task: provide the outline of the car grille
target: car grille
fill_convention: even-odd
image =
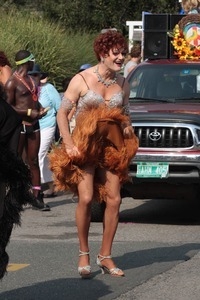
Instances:
[[[193,146],[193,139],[191,131],[189,128],[181,127],[177,128],[171,127],[156,127],[136,126],[134,127],[135,133],[139,139],[139,146],[145,148],[188,148]],[[150,139],[150,135],[151,133],[151,137]]]

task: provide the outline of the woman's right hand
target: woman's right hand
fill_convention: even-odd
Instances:
[[[80,153],[77,147],[74,145],[70,147],[67,145],[65,147],[67,154],[71,157],[72,156],[76,156],[80,154]]]

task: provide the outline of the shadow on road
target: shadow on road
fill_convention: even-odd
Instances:
[[[188,243],[183,245],[175,246],[171,246],[165,247],[167,246],[145,249],[126,253],[120,257],[116,257],[115,260],[116,264],[121,266],[124,270],[133,269],[154,264],[159,263],[159,264],[165,262],[174,263],[174,261],[186,261],[188,260],[196,254],[200,249],[200,244],[198,243]]]
[[[153,276],[160,274],[172,268],[176,264],[188,260],[192,257],[200,250],[200,243],[189,243],[177,246],[167,246],[144,249],[139,249],[140,247],[134,251],[130,251],[119,257],[115,257],[115,261],[117,265],[120,265],[125,272],[126,276],[125,278],[115,278],[108,275],[100,275],[101,277],[97,278],[99,271],[94,272],[91,280],[83,280],[79,278],[63,278],[52,280],[43,281],[36,283],[30,284],[24,287],[17,288],[1,293],[0,299],[5,300],[52,300],[74,300],[87,299],[91,300],[104,299],[114,299],[124,291],[127,291],[130,287],[129,282],[131,277],[131,285],[136,286],[140,284],[145,280],[149,279]],[[38,281],[42,278],[40,274],[38,274]],[[12,276],[9,280],[13,280]],[[22,281],[20,285],[24,285]]]
[[[78,279],[74,278],[67,278],[65,279],[60,279],[37,283],[33,285],[11,290],[7,292],[1,293],[0,299],[5,300],[3,299],[10,300],[43,300],[47,299],[50,300],[76,300],[85,299],[96,300],[113,292],[105,285],[102,281],[94,279],[90,280],[83,280],[79,278]]]
[[[134,207],[134,198],[133,200],[133,208],[124,210],[120,212],[120,222],[129,222],[142,223],[161,224],[198,225],[200,225],[200,201],[190,200],[171,200],[173,199],[167,200],[160,199],[146,200],[141,200],[141,202],[138,206]],[[124,198],[123,201],[127,201]]]

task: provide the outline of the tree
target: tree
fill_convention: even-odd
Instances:
[[[34,0],[36,1],[28,0],[10,0],[4,1],[0,0],[1,6],[10,8],[11,6],[15,6],[19,9],[35,10],[44,17],[49,19],[54,22],[61,22],[66,29],[74,31],[84,30],[82,31],[99,32],[102,28],[109,27],[115,27],[122,31],[124,34],[127,33],[126,20],[141,20],[143,10],[152,13],[178,13],[179,1],[169,0],[142,0],[138,1],[134,0],[83,0],[57,0],[55,5],[55,0]]]

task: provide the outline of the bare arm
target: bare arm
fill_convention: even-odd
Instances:
[[[17,107],[16,98],[16,85],[14,80],[13,77],[10,77],[6,83],[5,85],[6,99],[7,103],[11,105],[14,110],[20,115],[22,116],[22,117],[27,115],[27,109],[22,109],[19,107]]]
[[[60,135],[61,135],[66,148],[67,149],[73,148],[74,146],[73,140],[72,140],[69,129],[68,119],[67,117],[69,113],[67,109],[63,107],[62,103],[61,106],[58,111],[57,116],[57,121],[60,133]],[[66,98],[65,98],[61,101],[65,101]]]
[[[60,107],[57,114],[57,121],[61,136],[62,136],[63,142],[65,145],[66,150],[68,154],[74,154],[78,153],[78,149],[77,148],[74,144],[70,134],[68,121],[70,118],[74,110],[81,93],[81,85],[83,84],[81,76],[75,75],[70,82],[70,83],[67,89],[64,94]]]
[[[3,85],[5,85],[7,81],[11,76],[12,74],[12,70],[10,66],[6,65],[2,67],[1,68],[1,72],[0,81],[1,81]]]
[[[6,84],[5,86],[5,90],[7,99],[7,102],[15,109],[16,102],[15,101],[15,84],[13,80],[11,79],[9,79]]]
[[[27,97],[26,100],[24,95],[22,96],[16,94],[20,92],[17,92],[16,83],[15,79],[12,76],[7,82],[5,86],[6,97],[6,101],[13,107],[13,109],[27,121],[31,121],[33,120],[42,118],[46,113],[42,107],[40,108],[39,109],[39,104],[37,108],[32,109],[32,107],[28,108],[30,107],[27,108]],[[37,102],[38,104],[40,103],[38,102]],[[29,97],[31,96],[26,96]],[[17,101],[18,98],[18,103]]]
[[[130,138],[132,137],[134,132],[132,127],[131,122],[129,108],[129,100],[130,92],[130,88],[129,84],[127,80],[125,80],[123,88],[124,92],[123,106],[124,112],[128,117],[129,115],[129,121],[125,124],[123,124],[123,127],[124,135],[126,138]]]

